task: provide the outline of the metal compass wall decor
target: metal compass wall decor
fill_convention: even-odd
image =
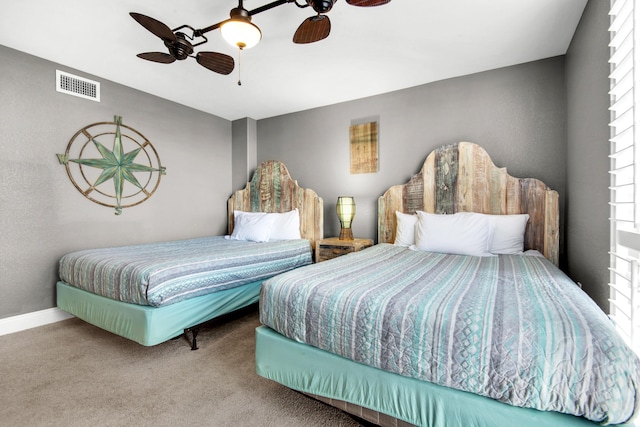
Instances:
[[[71,182],[86,198],[101,205],[115,208],[115,214],[120,216],[123,208],[135,206],[149,199],[158,188],[161,178],[166,172],[155,149],[149,140],[136,130],[122,123],[122,117],[116,115],[113,122],[104,122],[91,124],[79,130],[70,140],[64,154],[57,154],[60,164],[64,165]]]

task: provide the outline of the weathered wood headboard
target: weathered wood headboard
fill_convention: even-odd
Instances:
[[[542,182],[533,178],[516,178],[508,175],[506,168],[497,168],[484,149],[475,143],[461,142],[440,147],[429,154],[420,172],[412,177],[406,184],[392,186],[378,200],[378,241],[391,243],[395,241],[396,221],[396,211],[412,214],[418,210],[432,213],[447,214],[458,212],[476,212],[488,214],[515,214],[528,213],[530,216],[525,233],[525,249],[536,249],[558,266],[559,248],[559,226],[558,193],[550,189]]]
[[[234,225],[234,210],[250,212],[265,212],[270,213],[285,212],[298,208],[300,215],[300,229],[302,238],[310,240],[313,249],[315,246],[315,241],[323,238],[323,200],[313,190],[301,188],[296,181],[292,179],[285,165],[278,161],[265,161],[259,165],[244,189],[236,191],[228,200],[228,234],[232,233]]]

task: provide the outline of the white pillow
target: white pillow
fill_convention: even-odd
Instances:
[[[259,242],[265,242],[269,240],[273,223],[276,217],[270,216],[263,212],[252,212],[234,211],[234,228],[231,237],[232,239]]]
[[[490,247],[490,252],[494,254],[519,254],[523,253],[524,247],[524,235],[529,216],[528,214],[516,214],[512,215],[488,215],[494,222],[494,232],[492,241]]]
[[[460,214],[446,215],[434,214],[418,211],[418,221],[416,227],[416,248],[420,250],[454,254],[478,256],[492,256],[489,250],[493,229],[493,224],[486,215],[470,215]]]
[[[300,218],[298,209],[297,208],[291,211],[283,213],[269,213],[266,215],[274,217],[274,219],[269,240],[284,240],[301,239],[300,226]]]
[[[524,247],[524,235],[526,226],[529,218],[529,214],[495,215],[467,212],[463,212],[459,215],[478,216],[486,216],[493,224],[494,229],[492,238],[490,243],[489,250],[492,254],[522,254]]]
[[[397,211],[396,212],[396,233],[394,243],[394,245],[405,247],[411,246],[415,244],[415,227],[418,220],[417,214],[407,214]]]

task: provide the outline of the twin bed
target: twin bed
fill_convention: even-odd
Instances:
[[[256,331],[256,365],[258,374],[380,425],[399,426],[586,426],[627,423],[639,405],[640,361],[618,335],[608,318],[582,290],[558,269],[558,195],[539,180],[511,178],[504,169],[495,167],[485,151],[473,143],[460,143],[439,148],[429,155],[421,171],[406,184],[392,187],[379,200],[378,245],[343,257],[293,270],[264,282],[260,299],[260,326]]]
[[[284,164],[276,161],[269,161],[261,164],[243,190],[236,191],[228,201],[228,237],[220,236],[73,252],[60,259],[60,280],[57,284],[57,307],[92,324],[146,346],[156,345],[182,334],[191,335],[192,349],[197,349],[197,325],[257,302],[261,284],[264,280],[282,272],[312,263],[312,247],[323,234],[323,202],[313,190],[301,188],[290,176]],[[278,234],[267,234],[277,224]]]
[[[607,317],[583,291],[557,268],[559,240],[558,194],[536,179],[514,178],[495,166],[482,147],[465,142],[441,147],[428,156],[421,171],[406,184],[393,186],[378,201],[378,246],[312,265],[312,248],[323,235],[323,204],[314,191],[300,188],[280,162],[263,162],[245,189],[234,193],[228,204],[230,238],[216,237],[72,253],[61,259],[57,306],[88,322],[144,345],[155,345],[193,329],[198,324],[259,301],[261,326],[256,329],[256,373],[382,426],[537,426],[586,426],[627,423],[639,406],[640,362],[615,331]]]

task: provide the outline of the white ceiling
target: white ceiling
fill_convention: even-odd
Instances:
[[[0,44],[231,120],[248,117],[260,119],[392,91],[453,77],[565,54],[587,0],[393,0],[385,6],[365,8],[355,7],[339,0],[329,13],[333,29],[328,39],[308,45],[296,45],[290,41],[299,24],[314,13],[311,8],[300,9],[293,4],[286,4],[253,16],[253,23],[261,28],[264,37],[257,47],[243,51],[241,67],[242,86],[238,86],[237,50],[226,44],[217,29],[207,34],[208,42],[195,50],[224,52],[236,58],[236,70],[226,77],[203,68],[192,58],[167,65],[150,62],[135,57],[140,52],[165,51],[163,42],[128,16],[131,10],[152,17],[173,28],[183,24],[203,28],[228,18],[230,10],[238,5],[237,0],[193,0],[171,1],[116,0],[100,1],[74,0],[4,0],[0,13]],[[244,7],[250,11],[272,0],[244,0]]]

